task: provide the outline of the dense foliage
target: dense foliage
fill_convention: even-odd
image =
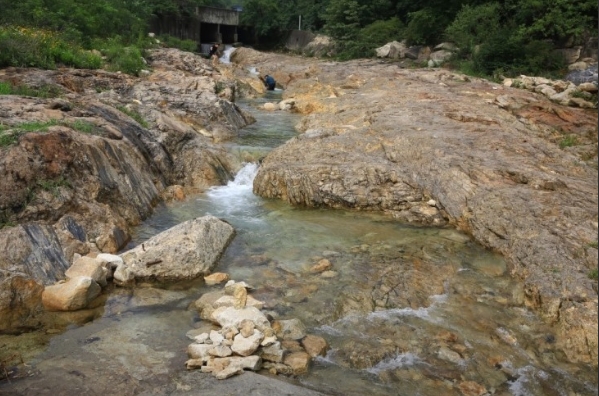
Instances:
[[[460,49],[459,57],[453,62],[475,73],[488,76],[498,73],[510,74],[551,72],[563,68],[563,60],[552,50],[566,44],[582,44],[592,35],[597,36],[597,2],[593,0],[438,0],[245,0],[245,7],[261,7],[265,12],[244,14],[244,22],[250,25],[269,24],[267,29],[262,29],[259,33],[285,37],[283,32],[296,27],[299,15],[305,22],[304,28],[329,34],[337,40],[339,57],[343,59],[373,56],[375,48],[387,42],[404,40],[411,45],[433,45],[445,41],[453,41]]]
[[[192,14],[197,6],[230,7],[236,5],[244,7],[241,16],[242,24],[252,27],[256,44],[282,42],[290,29],[300,28],[330,35],[338,42],[338,54],[341,59],[373,56],[375,48],[387,42],[405,40],[412,45],[430,45],[452,40],[461,50],[455,62],[479,74],[536,72],[548,69],[559,69],[562,64],[554,54],[554,48],[567,44],[581,44],[591,35],[597,35],[597,4],[595,0],[299,0],[22,0],[0,0],[0,65],[52,67],[63,64],[79,67],[100,67],[98,53],[90,54],[85,50],[97,49],[105,60],[132,68],[126,72],[136,73],[142,65],[133,63],[133,58],[149,45],[146,32],[151,19],[156,16],[184,16]],[[194,44],[165,36],[163,42],[191,50]]]

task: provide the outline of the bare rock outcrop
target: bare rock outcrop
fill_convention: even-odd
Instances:
[[[307,115],[299,126],[303,134],[270,153],[264,161],[254,182],[254,192],[262,196],[282,199],[297,205],[334,207],[384,211],[397,218],[411,222],[442,225],[449,223],[469,233],[480,243],[503,254],[509,261],[513,275],[522,279],[526,286],[525,304],[538,311],[558,329],[562,348],[571,360],[597,365],[597,282],[588,275],[597,268],[597,110],[561,106],[538,94],[508,87],[442,70],[401,70],[394,65],[362,60],[339,64],[302,60],[272,54],[259,58],[248,49],[240,49],[236,59],[244,66],[249,62],[260,69],[275,65],[278,75],[287,76],[285,98],[294,98],[297,110]],[[575,137],[576,145],[567,145]]]

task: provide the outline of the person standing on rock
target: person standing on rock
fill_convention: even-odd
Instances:
[[[219,45],[217,42],[210,47],[209,53],[209,57],[212,61],[213,66],[215,66],[218,61],[218,57]]]

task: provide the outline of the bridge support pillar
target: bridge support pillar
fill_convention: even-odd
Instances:
[[[218,43],[222,43],[222,35],[220,30],[221,24],[217,24],[217,29],[216,40]]]

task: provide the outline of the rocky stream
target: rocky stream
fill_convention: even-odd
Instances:
[[[363,60],[342,63],[239,49],[216,68],[196,55],[169,49],[156,50],[148,59],[150,70],[139,78],[101,71],[0,69],[0,80],[60,92],[57,98],[0,96],[0,133],[16,135],[15,144],[0,148],[0,222],[0,395],[84,394],[179,395],[597,395],[597,109],[556,104],[540,93],[465,76],[441,68],[409,69],[391,61]],[[235,342],[259,335],[263,348],[243,373],[220,380],[215,376],[220,354],[230,346],[240,356],[250,355]],[[61,293],[78,278],[75,273],[86,259],[103,262],[95,288],[86,288],[83,300],[65,302]],[[251,307],[264,313],[252,322],[214,320],[225,310]],[[257,74],[273,74],[281,89],[266,93]],[[246,283],[246,287],[222,288],[228,279]],[[565,137],[577,144],[563,145]]]

